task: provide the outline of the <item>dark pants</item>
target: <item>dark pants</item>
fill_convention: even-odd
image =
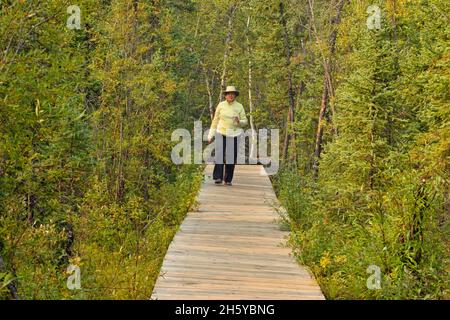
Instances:
[[[215,139],[216,147],[216,159],[222,158],[222,163],[216,161],[214,168],[213,175],[213,180],[220,179],[226,182],[231,182],[233,178],[234,169],[237,161],[238,137],[227,137],[219,133],[216,133],[216,141]],[[220,140],[222,143],[222,150],[220,150]],[[227,161],[227,157],[230,161]],[[225,168],[225,173],[223,172]]]

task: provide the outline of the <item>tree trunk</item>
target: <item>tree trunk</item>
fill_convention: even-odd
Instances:
[[[202,68],[204,75],[206,88],[208,96],[208,102],[210,117],[212,121],[214,117],[214,115],[213,100],[211,86],[209,80],[208,74],[205,66],[202,63]]]
[[[296,96],[296,103],[294,111],[295,110],[300,110],[300,103],[301,99],[300,99],[305,89],[305,83],[302,79],[298,87],[298,92]],[[293,147],[294,148],[293,151],[292,149],[290,154],[292,155],[290,161],[292,161],[297,167],[298,161],[298,154],[296,146],[296,145],[294,142]],[[294,131],[292,135],[292,140],[295,142],[296,140],[296,134]]]
[[[328,55],[324,60],[324,80],[321,103],[316,134],[314,155],[313,160],[313,173],[314,179],[318,179],[319,161],[322,149],[323,133],[323,121],[327,111],[327,107],[334,94],[332,82],[332,72],[331,67],[332,61],[335,51],[337,35],[337,26],[340,22],[341,16],[345,2],[345,0],[340,0],[335,18],[331,20],[333,27],[329,40],[330,51]],[[313,9],[310,1],[311,16],[314,20]],[[334,105],[332,107],[333,118],[335,112]]]
[[[246,38],[247,42],[248,64],[248,95],[249,103],[250,117],[249,115],[250,120],[251,134],[250,148],[249,159],[256,159],[257,155],[256,132],[254,126],[252,113],[253,111],[252,88],[252,61],[251,48],[249,36],[250,28],[250,16],[248,16],[247,23],[247,33]]]
[[[233,21],[234,15],[237,9],[237,4],[232,4],[234,5],[231,5],[228,11],[228,31],[225,43],[225,46],[223,62],[223,66],[221,78],[220,88],[220,92],[218,100],[218,102],[220,102],[224,99],[223,94],[226,88],[225,87],[225,79],[227,71],[227,66],[230,50],[230,44],[232,35],[233,27]]]
[[[287,76],[288,80],[288,86],[289,106],[287,118],[286,129],[283,152],[283,160],[287,160],[289,145],[291,139],[291,135],[290,130],[292,129],[292,125],[294,121],[294,114],[295,100],[293,87],[292,80],[292,73],[290,69],[291,59],[290,44],[289,37],[285,15],[284,6],[283,2],[280,2],[279,8],[280,18],[280,23],[282,27],[284,36],[284,45],[286,62],[285,64],[287,68],[288,72]]]

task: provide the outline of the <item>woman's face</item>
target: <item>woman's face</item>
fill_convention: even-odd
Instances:
[[[230,92],[226,94],[225,97],[227,101],[228,102],[230,103],[234,101],[236,96],[237,95],[233,92]]]

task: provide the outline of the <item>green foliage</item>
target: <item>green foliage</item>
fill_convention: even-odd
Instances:
[[[13,289],[24,299],[131,298],[148,299],[166,249],[184,215],[192,206],[198,189],[201,172],[199,166],[177,167],[170,162],[170,132],[185,122],[179,120],[174,95],[177,76],[175,66],[179,48],[171,43],[174,39],[166,36],[166,31],[174,28],[169,14],[172,9],[191,10],[189,6],[181,9],[177,3],[140,3],[134,7],[134,1],[114,1],[110,3],[85,0],[77,3],[81,10],[82,30],[66,29],[67,1],[52,1],[45,4],[21,1],[2,4],[0,21],[2,33],[0,65],[0,228],[0,298],[11,298]],[[66,283],[69,275],[66,271],[70,264],[80,266],[82,290],[68,290]]]
[[[279,194],[290,215],[292,227],[291,243],[300,260],[311,267],[327,297],[333,299],[448,299],[448,165],[450,145],[448,103],[448,27],[442,14],[445,5],[436,1],[423,2],[398,2],[394,12],[391,1],[382,7],[383,17],[382,30],[372,30],[362,27],[366,19],[365,6],[357,3],[347,5],[339,31],[336,79],[334,102],[338,110],[332,121],[339,131],[335,136],[329,131],[320,161],[319,177],[317,181],[310,179],[309,167],[285,168],[278,176]],[[367,288],[366,282],[370,275],[366,270],[371,264],[381,268],[381,289],[375,290]]]
[[[24,299],[148,299],[168,245],[187,212],[195,205],[195,197],[201,181],[201,166],[176,167],[171,161],[171,132],[177,128],[193,129],[193,120],[210,121],[210,110],[218,102],[223,69],[227,85],[236,85],[242,94],[238,97],[248,111],[249,90],[252,94],[254,128],[281,128],[281,136],[292,133],[289,155],[273,181],[291,231],[290,243],[298,260],[311,268],[328,299],[448,299],[449,186],[448,182],[450,139],[448,2],[435,0],[345,1],[340,21],[335,20],[340,0],[208,1],[80,0],[82,29],[70,30],[66,27],[67,1],[1,1],[0,6],[0,298],[9,299],[16,293]],[[82,290],[67,290],[67,267],[71,264],[81,267]],[[381,30],[369,30],[366,25],[368,5],[378,5],[381,10]],[[379,266],[382,276],[381,290],[372,290],[367,287],[369,265]],[[294,122],[287,125],[290,83],[294,97]],[[323,134],[318,136],[318,115],[324,100],[326,108],[322,118]],[[231,21],[228,15],[233,4],[238,7]],[[320,136],[321,157],[314,156]],[[227,53],[226,40],[229,30],[231,37]],[[332,41],[335,29],[337,34],[334,51]],[[318,160],[318,174],[312,169]]]

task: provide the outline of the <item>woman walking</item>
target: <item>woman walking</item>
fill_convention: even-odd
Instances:
[[[216,184],[221,184],[223,180],[225,184],[231,187],[235,165],[237,161],[238,139],[243,131],[238,129],[248,124],[244,108],[240,103],[235,100],[239,93],[234,86],[227,86],[225,92],[225,101],[220,102],[216,109],[208,137],[208,142],[211,143],[214,136],[215,138],[216,147],[215,150],[217,160],[217,152],[219,152],[219,158],[223,158],[223,160],[215,163],[213,174],[213,178]]]

